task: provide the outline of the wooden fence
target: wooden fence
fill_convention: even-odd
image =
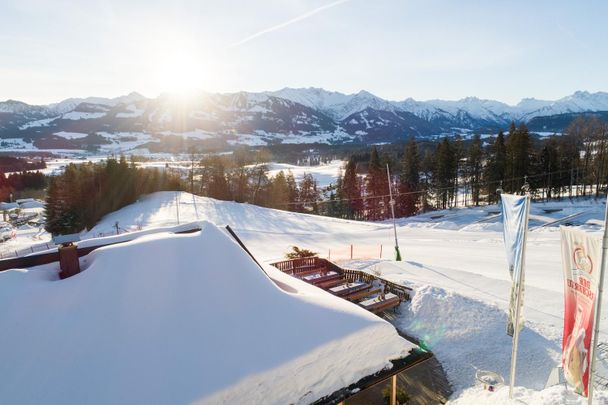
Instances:
[[[271,265],[288,274],[295,275],[308,272],[312,269],[322,268],[338,272],[348,282],[360,281],[371,284],[375,281],[381,282],[385,286],[386,292],[390,292],[398,296],[401,301],[410,301],[413,290],[414,289],[401,285],[395,283],[374,275],[363,271],[343,268],[328,260],[317,257],[308,257],[281,261],[271,264]]]
[[[382,278],[363,271],[350,269],[341,269],[341,272],[348,282],[362,281],[371,284],[375,281],[378,281],[385,285],[386,292],[390,292],[398,296],[401,301],[410,301],[413,289],[402,285],[400,285]]]
[[[327,268],[328,261],[324,259],[315,256],[313,257],[309,257],[286,260],[274,263],[272,265],[282,271],[291,275],[295,275],[313,270],[319,268]]]

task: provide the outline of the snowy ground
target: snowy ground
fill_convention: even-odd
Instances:
[[[510,284],[502,239],[500,219],[496,215],[498,207],[488,207],[440,211],[402,220],[398,224],[398,233],[404,261],[400,263],[385,259],[347,261],[346,266],[363,269],[416,288],[416,294],[397,320],[395,325],[420,338],[437,356],[444,366],[455,389],[454,399],[461,397],[460,403],[470,403],[471,395],[487,395],[476,390],[475,369],[494,370],[508,379],[510,361],[511,341],[505,334],[507,300]],[[125,228],[171,225],[176,223],[178,201],[180,221],[207,219],[221,225],[230,224],[259,259],[269,261],[280,258],[293,244],[323,253],[331,248],[346,250],[350,244],[374,250],[380,244],[384,245],[385,258],[392,248],[392,227],[390,223],[362,223],[266,209],[254,206],[194,197],[186,193],[158,193],[105,218],[90,233],[109,231],[116,220]],[[603,201],[587,200],[575,204],[566,201],[532,205],[527,259],[525,316],[528,324],[521,336],[519,364],[516,379],[518,398],[526,403],[551,403],[557,396],[568,394],[558,388],[541,392],[552,369],[559,363],[563,316],[563,281],[560,259],[559,218],[569,217],[568,222],[599,234],[605,208]],[[601,341],[608,341],[608,299],[603,304]],[[491,401],[505,395],[499,391]],[[608,401],[608,393],[603,392],[602,400]]]
[[[271,163],[270,165],[269,176],[275,176],[279,171],[283,171],[286,175],[287,171],[291,171],[298,182],[302,179],[303,175],[307,173],[312,175],[316,180],[319,187],[326,187],[333,183],[335,184],[339,173],[342,173],[344,162],[340,160],[335,160],[329,163],[315,166],[299,166],[282,163]]]
[[[416,292],[411,302],[402,309],[395,322],[396,326],[417,337],[434,352],[446,370],[456,393],[451,397],[457,403],[499,403],[507,398],[504,390],[489,394],[476,388],[475,369],[495,370],[508,380],[511,342],[505,333],[507,299],[510,285],[497,207],[446,210],[400,220],[398,224],[398,234],[404,261],[396,262],[387,259],[393,244],[392,224],[355,222],[267,209],[246,204],[223,202],[184,193],[165,192],[151,195],[132,205],[107,216],[85,236],[91,237],[112,231],[116,220],[123,229],[133,230],[175,225],[179,214],[180,222],[208,220],[219,225],[230,225],[259,259],[267,262],[281,258],[291,245],[310,248],[323,254],[329,250],[348,250],[350,243],[361,250],[375,251],[381,243],[385,249],[383,259],[371,259],[369,254],[364,259],[346,262],[347,266],[366,270],[403,284],[413,286]],[[603,201],[590,200],[573,203],[565,201],[546,204],[533,204],[526,260],[526,296],[525,307],[526,327],[521,335],[519,363],[516,379],[518,403],[583,402],[580,398],[569,399],[569,394],[561,386],[543,390],[551,369],[559,363],[563,316],[563,282],[561,266],[559,224],[566,222],[595,233],[599,236],[605,208]],[[608,341],[608,299],[603,304],[601,341]],[[598,400],[608,404],[608,392],[602,391]]]

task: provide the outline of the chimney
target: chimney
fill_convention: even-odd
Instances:
[[[62,280],[77,274],[80,272],[79,261],[78,255],[77,246],[72,243],[67,243],[60,245],[59,250],[60,271],[59,275]]]

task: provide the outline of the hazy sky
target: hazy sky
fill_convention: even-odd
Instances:
[[[153,97],[164,91],[181,91],[190,88],[224,92],[276,90],[285,87],[317,87],[349,93],[365,89],[381,97],[398,101],[410,97],[421,100],[437,98],[452,99],[475,96],[515,103],[524,97],[556,99],[578,90],[608,91],[608,1],[585,1],[347,0],[170,0],[78,0],[0,0],[0,100],[11,98],[33,103],[47,103],[78,96],[116,96],[135,91]]]

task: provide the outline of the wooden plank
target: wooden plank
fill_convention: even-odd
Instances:
[[[379,289],[369,289],[371,290],[362,291],[342,297],[350,301],[356,301],[370,296],[376,294],[380,293],[382,291]]]
[[[300,278],[301,278],[311,274],[320,273],[326,270],[324,267],[315,267],[310,270],[306,271],[298,272],[293,275]]]
[[[336,286],[342,283],[343,283],[344,280],[341,278],[334,278],[336,279],[332,279],[325,281],[324,282],[315,284],[316,286],[321,288],[326,289]]]
[[[337,273],[333,272],[329,272],[331,273],[317,273],[319,277],[313,277],[317,274],[310,275],[303,278],[303,280],[309,283],[317,285],[317,284],[322,283],[326,281],[337,279],[341,279],[341,275]]]
[[[365,307],[365,308],[374,313],[379,313],[396,307],[400,305],[400,300],[398,299],[392,299],[390,300],[384,301],[381,305],[377,305],[370,307]]]

